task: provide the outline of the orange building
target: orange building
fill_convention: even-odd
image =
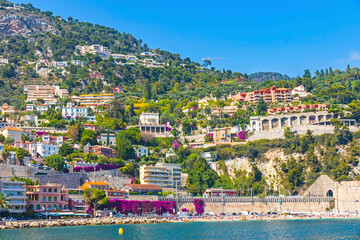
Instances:
[[[274,86],[269,88],[265,89],[256,90],[252,92],[239,93],[235,95],[232,96],[233,99],[238,101],[242,100],[248,102],[256,103],[260,100],[261,96],[265,102],[290,102],[294,99],[290,90],[285,88],[278,88],[278,89]]]

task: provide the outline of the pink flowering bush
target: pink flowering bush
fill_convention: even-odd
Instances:
[[[115,209],[116,211],[127,215],[128,213],[137,214],[152,213],[155,211],[156,214],[159,215],[166,213],[176,214],[176,203],[171,201],[141,201],[129,200],[115,199],[111,199],[107,204],[102,207],[104,208],[111,209]],[[87,212],[91,213],[93,209],[89,207]]]
[[[188,212],[190,211],[186,208],[182,208],[181,211],[182,212]]]
[[[202,199],[194,199],[194,202],[193,202],[195,206],[195,209],[198,214],[203,214],[204,210],[204,200]]]

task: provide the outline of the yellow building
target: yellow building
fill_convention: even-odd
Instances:
[[[79,187],[79,189],[83,189],[84,190],[88,188],[93,188],[98,189],[103,191],[110,190],[110,184],[106,182],[98,182],[88,181],[83,184],[83,185]]]
[[[217,144],[230,144],[232,142],[231,135],[231,127],[226,127],[224,128],[215,128],[213,132],[214,132],[213,137],[214,143]]]
[[[90,94],[88,95],[80,95],[79,98],[80,105],[85,106],[91,106],[106,105],[108,104],[115,99],[115,95],[113,94]]]

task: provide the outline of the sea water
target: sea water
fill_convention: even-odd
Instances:
[[[63,240],[67,239],[74,240],[100,239],[103,240],[124,239],[128,240],[135,239],[152,239],[156,240],[169,239],[218,239],[222,240],[233,239],[277,239],[281,240],[298,239],[325,239],[329,240],[336,239],[360,239],[360,219],[325,219],[323,220],[290,220],[258,221],[217,222],[170,223],[145,224],[133,225],[117,225],[95,226],[68,227],[38,228],[0,230],[0,239],[25,240]],[[123,235],[119,235],[119,228],[123,228]]]

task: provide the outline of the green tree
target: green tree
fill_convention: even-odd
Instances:
[[[135,152],[133,148],[130,140],[126,138],[126,134],[125,131],[121,131],[117,134],[116,139],[117,143],[118,153],[119,158],[126,160],[135,158]]]
[[[89,130],[84,130],[82,133],[81,141],[80,139],[82,145],[84,146],[89,143],[92,145],[96,145],[97,143],[97,135],[95,131]]]
[[[30,156],[30,153],[26,150],[22,148],[16,148],[16,156],[19,161],[20,165],[24,165],[24,157],[26,157]]]
[[[132,144],[139,144],[141,140],[141,136],[140,129],[137,127],[133,127],[129,128],[129,129],[125,131],[125,134],[126,138],[130,140]]]
[[[73,153],[74,149],[73,146],[67,143],[63,143],[61,147],[59,149],[59,155],[63,156],[64,157],[69,155]]]
[[[256,114],[259,115],[266,115],[267,111],[267,105],[261,96],[258,103],[257,102]]]
[[[85,200],[93,209],[93,215],[94,217],[97,210],[99,207],[100,206],[105,204],[108,203],[109,199],[104,192],[98,189],[92,188],[87,188],[86,190],[85,188],[83,195]]]
[[[122,173],[128,175],[133,176],[134,178],[135,174],[136,169],[134,164],[132,163],[128,163],[123,167],[121,169]]]
[[[6,194],[2,193],[0,193],[0,210],[5,209],[9,210],[13,207],[12,206],[10,202],[10,199]]]
[[[51,155],[45,158],[45,164],[50,167],[55,169],[57,171],[61,171],[65,169],[65,162],[62,156],[60,155]]]

